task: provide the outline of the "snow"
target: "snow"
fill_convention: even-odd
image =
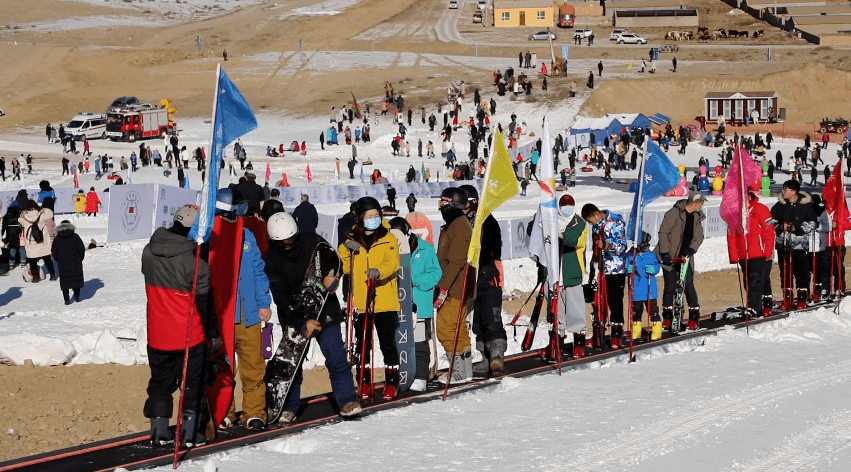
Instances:
[[[480,390],[450,398],[369,415],[359,421],[343,422],[180,465],[182,471],[201,471],[213,461],[220,472],[244,470],[331,470],[345,468],[368,470],[386,468],[389,460],[397,470],[514,470],[639,471],[682,470],[687,463],[689,472],[794,470],[845,471],[851,464],[851,412],[846,403],[851,372],[849,334],[851,313],[819,309],[779,321],[752,326],[749,335],[743,330],[726,330],[715,336],[640,353],[636,363],[627,364],[625,355],[559,375],[551,374],[522,379],[506,379]]]

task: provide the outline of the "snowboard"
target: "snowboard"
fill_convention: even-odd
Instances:
[[[416,362],[414,330],[416,320],[413,311],[411,269],[411,256],[409,252],[401,252],[408,247],[406,242],[404,246],[400,245],[400,267],[397,274],[397,284],[400,307],[396,325],[395,338],[399,356],[399,393],[404,392],[408,390],[416,375]]]
[[[218,217],[215,218],[211,237],[209,241],[209,251],[208,264],[210,268],[210,285],[212,290],[219,331],[223,344],[223,350],[211,354],[211,364],[214,374],[211,382],[206,389],[211,418],[215,426],[219,426],[227,415],[232,403],[235,383],[234,374],[234,331],[237,290],[240,262],[243,246],[243,223],[240,217],[234,223]]]
[[[415,211],[407,214],[405,218],[407,222],[411,225],[411,231],[433,246],[434,244],[434,232],[432,224],[426,215],[420,212]]]
[[[310,339],[302,335],[299,328],[290,326],[282,326],[283,335],[273,356],[267,364],[264,379],[266,386],[268,424],[276,422],[283,411],[291,386],[308,350]],[[323,286],[323,279],[327,276],[339,277],[341,270],[341,263],[335,251],[328,243],[323,241],[316,246],[310,259],[310,263],[299,291],[294,295],[290,309],[297,313],[301,313],[309,319],[318,320],[329,296],[335,296]]]
[[[671,324],[670,333],[674,334],[679,333],[682,329],[682,323],[684,308],[684,302],[685,279],[690,258],[685,256],[679,264],[679,276],[676,283],[673,310],[673,318]]]

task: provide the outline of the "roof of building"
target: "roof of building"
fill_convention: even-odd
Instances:
[[[778,10],[786,12],[782,14],[792,16],[802,15],[831,14],[851,13],[851,5],[837,5],[800,6],[791,6]]]
[[[797,16],[793,16],[791,19],[796,28],[800,25],[832,25],[837,24],[842,25],[847,24],[851,24],[851,15],[847,14],[843,15],[819,15]]]
[[[743,3],[749,7],[754,9],[769,8],[777,7],[779,9],[785,7],[789,8],[790,7],[810,5],[825,5],[825,0],[778,0],[776,4],[774,0],[745,0]]]
[[[703,99],[723,99],[742,98],[746,99],[765,98],[774,98],[778,96],[777,91],[767,91],[745,92],[732,91],[734,92],[707,92]]]
[[[681,7],[685,4],[685,0],[618,0],[616,1],[610,1],[606,2],[606,7],[607,11],[616,10],[624,10],[646,8]]]
[[[554,4],[552,0],[496,0],[494,3],[494,9],[507,9],[530,8],[552,8]]]

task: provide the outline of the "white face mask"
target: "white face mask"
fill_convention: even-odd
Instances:
[[[572,206],[564,206],[560,208],[560,210],[561,214],[566,217],[572,217],[574,213],[574,207]]]

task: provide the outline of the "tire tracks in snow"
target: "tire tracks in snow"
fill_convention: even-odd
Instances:
[[[681,408],[673,414],[652,424],[620,433],[612,437],[583,446],[569,453],[569,457],[556,457],[550,464],[541,464],[542,468],[554,467],[566,460],[572,465],[572,469],[593,471],[621,469],[625,466],[634,466],[643,461],[667,454],[697,442],[711,430],[717,430],[733,422],[742,420],[752,415],[761,408],[766,408],[778,400],[806,390],[811,390],[824,386],[848,381],[851,377],[851,361],[831,364],[815,370],[790,375],[759,385],[711,399],[703,400]],[[839,421],[836,429],[842,429],[843,421]],[[759,467],[747,470],[766,470]],[[851,412],[847,422],[851,425]]]

